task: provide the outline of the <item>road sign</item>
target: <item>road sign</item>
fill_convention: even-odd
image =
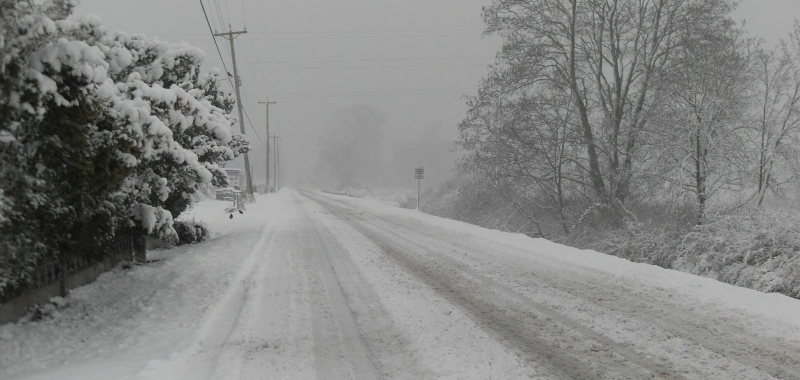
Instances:
[[[422,167],[417,167],[415,170],[415,177],[418,181],[418,187],[417,206],[417,210],[419,210],[420,206],[420,195],[421,179],[424,179],[424,168]]]

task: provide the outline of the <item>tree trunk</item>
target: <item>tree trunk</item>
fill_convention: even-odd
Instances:
[[[68,261],[65,253],[61,253],[59,256],[59,266],[60,288],[60,297],[66,297],[68,292],[67,287],[68,265]]]
[[[581,128],[584,138],[586,144],[590,170],[589,174],[593,189],[598,197],[604,202],[608,203],[605,185],[600,168],[593,133],[589,119],[586,105],[581,97],[580,89],[577,82],[576,65],[576,31],[575,31],[577,20],[577,0],[572,0],[572,11],[570,25],[569,81],[575,103],[579,111]]]
[[[696,153],[696,162],[695,183],[698,202],[697,219],[697,225],[703,225],[705,217],[707,196],[706,191],[707,178],[706,171],[706,159],[705,155],[706,151],[702,136],[703,134],[700,127],[698,127],[695,135]]]

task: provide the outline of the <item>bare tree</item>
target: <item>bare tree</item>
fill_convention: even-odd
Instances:
[[[800,60],[800,24],[796,24],[794,32],[791,36],[789,44],[783,43],[779,50],[760,51],[757,57],[755,92],[754,100],[756,105],[753,126],[758,163],[755,168],[756,189],[752,199],[760,206],[763,202],[768,190],[776,191],[781,184],[793,178],[795,173],[794,169],[798,156],[795,146],[800,128]],[[785,175],[783,180],[776,180],[776,168],[781,162],[788,164],[777,170]]]
[[[514,210],[538,227],[544,219],[552,218],[558,221],[565,234],[570,234],[570,206],[580,199],[575,189],[591,187],[581,176],[587,162],[580,153],[578,141],[580,137],[576,135],[577,113],[568,95],[557,91],[542,91],[534,94],[522,94],[512,99],[499,99],[495,102],[483,103],[479,97],[469,99],[470,110],[467,117],[459,126],[460,136],[458,144],[471,152],[462,163],[462,168],[482,173],[501,196],[515,206]],[[543,236],[542,228],[537,228]]]
[[[676,55],[671,71],[665,79],[665,89],[668,93],[663,116],[659,123],[664,148],[661,164],[665,179],[695,195],[697,203],[697,223],[702,224],[705,218],[707,203],[711,197],[723,190],[737,191],[743,188],[747,170],[745,134],[746,124],[745,118],[751,84],[753,42],[742,37],[743,31],[722,13],[713,18],[705,17],[699,22],[687,25],[689,32],[682,39],[682,48]]]
[[[654,85],[667,67],[692,16],[698,13],[731,9],[727,0],[495,0],[491,6],[483,9],[488,32],[501,35],[505,41],[504,48],[498,56],[501,68],[491,75],[505,88],[499,95],[544,83],[569,94],[578,115],[577,127],[581,135],[587,163],[587,174],[594,192],[606,205],[625,201],[629,193],[642,133],[647,127],[657,90]]]

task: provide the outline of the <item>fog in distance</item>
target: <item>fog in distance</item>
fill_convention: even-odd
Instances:
[[[347,183],[375,186],[415,187],[414,167],[426,167],[425,186],[436,185],[452,177],[459,152],[453,152],[457,126],[467,110],[462,96],[474,94],[500,46],[499,37],[484,37],[481,10],[490,0],[410,0],[400,1],[342,0],[330,2],[300,0],[260,1],[250,0],[204,1],[213,30],[227,32],[229,20],[232,30],[248,30],[235,40],[237,64],[242,82],[243,104],[249,118],[245,118],[246,133],[253,147],[250,158],[256,184],[265,178],[265,106],[258,101],[278,101],[270,107],[270,132],[281,136],[281,161],[286,185],[299,182],[339,186]],[[158,37],[173,42],[185,41],[206,51],[208,67],[223,67],[198,0],[83,0],[76,14],[98,14],[109,28]],[[793,18],[800,14],[800,2],[793,0],[742,0],[735,16],[747,22],[747,31],[773,44],[790,32]],[[227,70],[232,73],[230,47],[225,39],[217,38]],[[243,167],[240,158],[228,166]]]

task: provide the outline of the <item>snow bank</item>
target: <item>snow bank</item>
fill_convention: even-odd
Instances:
[[[669,270],[653,265],[633,262],[617,257],[590,250],[583,250],[559,244],[540,238],[532,238],[525,235],[487,229],[463,222],[438,217],[411,210],[396,208],[375,200],[357,199],[335,195],[324,195],[376,214],[421,221],[429,225],[459,231],[467,239],[475,238],[496,242],[499,248],[511,247],[502,251],[523,258],[532,259],[533,255],[550,260],[566,268],[576,268],[618,278],[645,287],[656,287],[683,297],[690,303],[710,314],[730,315],[743,313],[752,316],[764,334],[785,339],[791,333],[800,341],[800,301],[782,294],[761,292],[728,284],[711,279],[675,270]],[[795,329],[790,332],[786,330],[787,324]]]

